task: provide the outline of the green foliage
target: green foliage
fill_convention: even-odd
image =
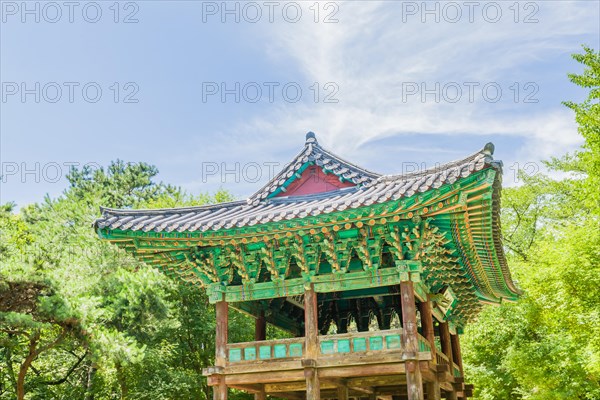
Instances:
[[[598,298],[600,283],[600,167],[600,54],[584,47],[584,52],[573,57],[586,67],[582,75],[568,75],[572,82],[589,90],[588,99],[580,104],[564,103],[573,110],[585,143],[581,151],[546,163],[551,169],[572,174],[568,178],[557,181],[541,175],[533,177],[523,176],[524,186],[504,190],[502,219],[505,245],[513,273],[526,295],[518,302],[484,309],[477,322],[468,326],[463,340],[467,379],[474,383],[476,398],[488,400],[513,399],[600,399],[600,305]]]
[[[213,195],[192,196],[175,187],[155,182],[156,168],[143,163],[129,164],[117,161],[105,169],[73,169],[68,176],[70,185],[60,197],[26,207],[16,215],[12,204],[0,206],[0,385],[0,399],[26,398],[31,399],[209,399],[210,393],[201,369],[214,363],[214,312],[201,289],[185,287],[137,261],[116,247],[98,239],[91,225],[99,215],[99,206],[154,208],[197,205],[232,200],[228,192],[220,191]],[[254,330],[247,316],[236,313],[232,317],[231,337],[247,341]]]
[[[574,111],[579,132],[585,140],[582,150],[573,155],[557,160],[552,160],[551,165],[560,170],[571,172],[582,173],[586,179],[579,183],[577,193],[574,193],[575,197],[588,208],[594,209],[597,215],[600,207],[600,201],[597,195],[597,191],[600,186],[600,51],[595,51],[588,47],[584,47],[583,53],[574,55],[573,58],[584,66],[583,74],[569,74],[569,79],[575,84],[588,90],[588,97],[583,103],[576,103],[569,101],[563,103]]]

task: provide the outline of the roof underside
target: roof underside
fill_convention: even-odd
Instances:
[[[415,261],[422,265],[421,275],[427,291],[435,293],[449,287],[456,293],[459,303],[455,311],[464,320],[476,313],[482,303],[516,299],[519,291],[512,282],[501,244],[499,216],[501,180],[501,163],[492,160],[493,147],[489,146],[466,158],[431,170],[405,175],[377,175],[347,162],[320,147],[313,136],[308,136],[304,150],[272,181],[247,200],[206,206],[155,210],[124,210],[104,209],[94,226],[101,237],[111,241],[131,252],[138,258],[186,281],[209,287],[211,292],[232,290],[231,299],[245,300],[243,287],[266,287],[262,298],[286,297],[294,292],[294,283],[340,273],[357,283],[369,276],[388,273],[387,269]],[[355,186],[323,193],[285,197],[285,189],[310,165],[316,165]],[[322,291],[335,290],[335,283],[323,283]],[[284,294],[272,287],[286,287]],[[252,312],[253,305],[240,307]],[[354,289],[361,291],[359,282]],[[390,285],[388,293],[396,290]],[[243,294],[235,294],[238,287]]]

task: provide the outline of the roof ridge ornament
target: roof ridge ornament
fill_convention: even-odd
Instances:
[[[306,133],[306,144],[311,143],[318,144],[318,142],[316,138],[316,134],[314,132],[310,131]]]
[[[495,146],[492,142],[488,142],[484,147],[482,152],[487,155],[491,156],[494,154]]]

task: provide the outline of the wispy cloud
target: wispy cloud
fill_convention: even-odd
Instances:
[[[382,138],[417,133],[455,136],[469,151],[484,143],[466,145],[478,136],[503,136],[519,138],[524,147],[510,149],[509,159],[537,160],[560,154],[581,144],[571,113],[553,99],[557,96],[550,81],[535,81],[537,76],[552,70],[552,60],[579,50],[580,39],[598,34],[598,23],[592,16],[599,8],[587,2],[537,2],[536,23],[515,23],[509,2],[502,2],[503,18],[497,23],[489,23],[476,13],[474,24],[465,18],[455,24],[442,20],[436,24],[429,15],[429,22],[422,23],[419,16],[406,16],[398,2],[359,2],[339,2],[338,24],[318,24],[306,19],[292,26],[288,24],[274,24],[266,34],[270,39],[265,51],[274,63],[290,60],[301,72],[306,82],[335,82],[339,87],[339,104],[304,102],[300,104],[275,104],[269,112],[232,129],[238,138],[253,132],[268,140],[255,149],[244,148],[244,153],[276,151],[263,148],[266,142],[277,148],[283,142],[290,142],[289,135],[311,129],[319,132],[321,141],[347,155],[357,154],[361,146]],[[429,90],[437,83],[498,82],[504,92],[500,102],[492,103],[481,98],[481,86],[477,89],[474,102],[467,101],[466,91],[459,102],[434,101],[434,95],[428,95],[423,103],[419,94],[403,98],[403,84],[425,82]],[[511,83],[518,82],[521,86],[530,81],[536,82],[538,104],[515,103]],[[519,18],[523,19],[526,10],[521,10]],[[566,79],[566,71],[559,71]]]

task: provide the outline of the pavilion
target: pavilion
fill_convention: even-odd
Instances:
[[[254,393],[256,399],[266,399],[266,395],[286,399],[457,399],[472,396],[472,386],[464,382],[459,336],[467,323],[475,317],[483,305],[517,300],[520,292],[511,279],[502,246],[499,217],[502,163],[493,159],[494,146],[489,142],[483,149],[463,159],[421,172],[398,175],[381,175],[344,160],[318,144],[314,133],[308,132],[303,149],[279,174],[246,200],[204,206],[154,210],[104,209],[94,226],[99,236],[132,253],[135,257],[185,283],[203,288],[216,308],[215,365],[204,370],[216,400],[227,400],[229,387]],[[228,306],[252,315],[256,319],[255,342],[228,343]],[[267,340],[265,324],[272,324],[290,333],[291,339]]]

